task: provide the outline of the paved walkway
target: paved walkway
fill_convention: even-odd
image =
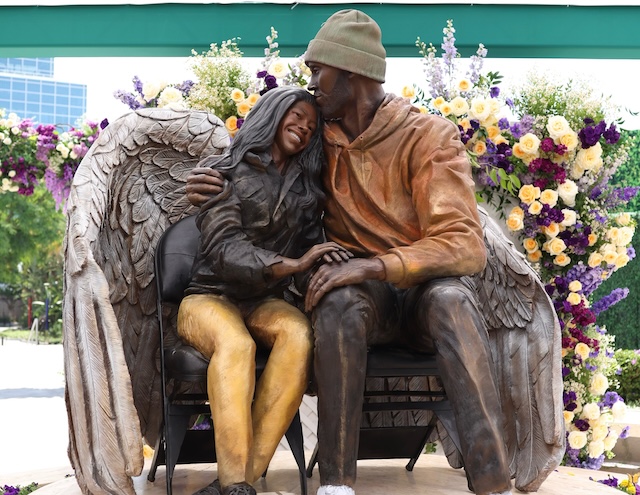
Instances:
[[[64,394],[64,370],[62,345],[41,345],[5,339],[0,347],[0,446],[0,486],[20,484],[24,485],[34,481],[41,484],[64,478],[64,472],[73,473],[67,455],[68,427]],[[33,479],[36,472],[38,479]]]

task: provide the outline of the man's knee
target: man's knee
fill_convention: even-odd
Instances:
[[[471,289],[458,279],[454,278],[434,280],[426,286],[420,297],[418,306],[430,316],[445,315],[456,315],[463,311],[473,311],[477,310],[475,295]]]
[[[366,343],[366,329],[371,313],[368,301],[357,287],[348,286],[334,289],[323,297],[313,313],[312,319],[316,345],[322,345],[325,341],[329,343],[339,340],[345,342]]]

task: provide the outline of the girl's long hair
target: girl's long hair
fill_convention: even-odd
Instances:
[[[316,129],[305,149],[293,158],[301,165],[305,194],[302,199],[301,206],[306,209],[311,208],[318,211],[321,207],[325,197],[320,185],[320,175],[324,165],[324,155],[322,145],[322,139],[323,119],[311,93],[301,88],[291,87],[277,87],[266,92],[257,102],[234,137],[230,146],[223,155],[207,158],[202,166],[211,166],[222,170],[234,168],[238,163],[242,161],[247,152],[260,153],[271,150],[279,124],[286,113],[297,101],[304,101],[310,104],[316,109],[317,115]]]

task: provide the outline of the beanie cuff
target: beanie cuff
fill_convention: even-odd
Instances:
[[[373,54],[326,40],[320,39],[314,39],[310,41],[304,57],[306,62],[316,62],[357,74],[370,78],[381,83],[385,83],[386,60]]]

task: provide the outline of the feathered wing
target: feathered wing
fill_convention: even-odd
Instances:
[[[159,429],[162,407],[158,362],[159,338],[156,314],[156,291],[154,282],[153,257],[157,241],[168,225],[195,211],[185,197],[186,176],[202,157],[220,153],[229,145],[229,138],[220,119],[204,112],[146,109],[125,115],[104,129],[83,160],[75,175],[67,205],[67,229],[65,239],[65,283],[63,311],[66,394],[70,437],[69,454],[82,493],[135,495],[130,476],[140,475],[143,466],[142,439],[153,445]]]
[[[472,278],[476,287],[481,307],[486,308],[484,314],[489,333],[492,352],[504,415],[504,423],[511,470],[517,488],[522,491],[536,491],[549,474],[558,466],[563,457],[565,440],[562,397],[563,385],[561,370],[561,333],[555,310],[536,273],[485,211],[479,208],[484,230],[488,259],[485,270]]]

